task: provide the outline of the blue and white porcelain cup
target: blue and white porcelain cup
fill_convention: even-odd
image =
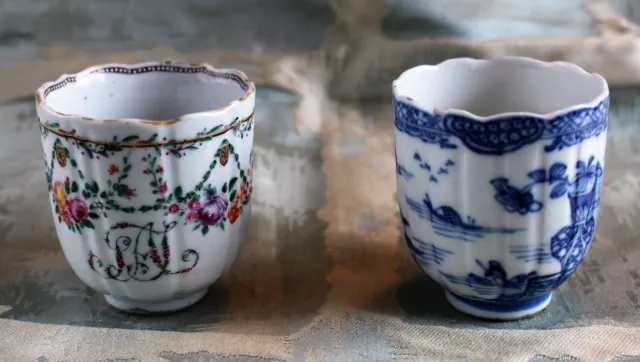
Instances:
[[[423,65],[405,71],[393,84],[393,97],[399,204],[408,246],[421,269],[445,288],[447,299],[458,310],[478,317],[507,320],[525,317],[543,310],[550,303],[552,291],[563,283],[578,267],[588,252],[595,230],[603,176],[609,96],[607,83],[601,76],[588,73],[574,65],[560,62],[547,63],[525,58],[506,57],[493,60],[453,59],[434,66]]]

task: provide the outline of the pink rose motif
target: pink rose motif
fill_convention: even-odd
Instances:
[[[188,205],[188,209],[190,210],[197,211],[199,210],[201,206],[200,201],[196,199],[191,199],[193,200],[189,200]]]
[[[88,216],[88,207],[85,201],[81,197],[77,196],[69,197],[67,201],[71,217],[74,221],[74,222],[78,223],[86,220]]]
[[[196,211],[192,211],[194,212],[189,212],[186,216],[186,222],[192,222],[197,220],[198,218],[198,212]]]

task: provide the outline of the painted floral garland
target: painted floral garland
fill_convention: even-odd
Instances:
[[[91,219],[97,219],[101,216],[107,217],[107,212],[114,211],[129,213],[164,210],[165,215],[176,214],[184,217],[184,223],[195,223],[194,230],[199,229],[205,236],[213,226],[224,230],[227,222],[234,223],[242,213],[243,206],[248,204],[252,190],[251,181],[251,169],[243,170],[240,164],[239,157],[233,146],[225,139],[221,144],[207,170],[192,190],[186,191],[179,185],[170,193],[164,177],[164,168],[158,164],[158,156],[149,153],[141,159],[147,166],[142,172],[150,178],[149,183],[153,194],[157,196],[155,203],[141,206],[123,206],[118,200],[135,198],[138,194],[126,182],[132,167],[129,154],[122,157],[120,163],[111,163],[106,171],[109,175],[106,187],[101,188],[96,181],[87,181],[81,171],[77,170],[83,184],[81,185],[67,177],[65,181],[52,181],[52,200],[56,206],[55,211],[59,222],[67,225],[69,230],[81,233],[84,228],[94,228]],[[219,188],[207,182],[213,170],[217,165],[226,166],[232,157],[239,170],[239,175],[226,180]],[[57,139],[53,153],[60,166],[64,167],[68,162],[73,165],[78,163],[69,156],[69,152]]]
[[[193,189],[186,191],[179,185],[170,192],[164,178],[164,169],[157,161],[164,148],[166,155],[179,158],[185,155],[187,151],[197,150],[202,143],[213,139],[212,135],[219,135],[220,130],[232,130],[234,137],[245,138],[253,127],[253,118],[240,122],[236,119],[225,127],[221,125],[198,133],[194,139],[177,142],[171,141],[156,143],[157,134],[143,141],[137,136],[129,136],[120,141],[114,137],[113,143],[99,143],[77,138],[75,130],[67,132],[54,123],[41,124],[44,138],[53,131],[62,136],[54,142],[50,165],[45,164],[47,183],[52,195],[58,222],[66,224],[70,231],[81,233],[84,228],[94,229],[93,220],[106,217],[108,212],[141,213],[164,210],[165,216],[176,214],[184,218],[184,224],[195,223],[193,230],[199,230],[205,236],[213,226],[224,230],[227,222],[234,224],[241,214],[243,207],[248,204],[252,190],[251,181],[251,168],[243,169],[239,161],[239,156],[227,139],[223,140],[208,168]],[[71,156],[68,148],[63,145],[63,139],[89,158],[100,157],[111,158],[126,150],[123,144],[133,142],[141,147],[146,146],[154,150],[140,159],[148,166],[142,172],[150,178],[149,185],[157,198],[153,204],[135,206],[124,206],[119,200],[128,200],[137,197],[137,191],[129,186],[127,180],[132,168],[130,152],[108,166],[106,187],[102,187],[95,181],[89,181],[78,167],[78,162]],[[240,172],[218,186],[207,182],[216,165],[226,166],[232,158]],[[77,171],[80,183],[73,181],[68,177],[64,180],[53,180],[53,170],[56,164],[63,168],[68,164]]]

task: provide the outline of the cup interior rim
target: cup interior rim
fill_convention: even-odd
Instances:
[[[240,70],[229,68],[216,68],[207,63],[185,63],[170,61],[155,61],[129,64],[121,63],[108,63],[91,66],[76,73],[64,73],[55,80],[44,83],[38,88],[35,95],[37,106],[50,114],[69,119],[73,118],[106,123],[140,123],[160,125],[176,123],[186,118],[206,117],[219,114],[248,99],[255,91],[255,84]],[[182,68],[187,75],[204,75],[222,78],[236,82],[244,92],[242,96],[218,108],[209,110],[184,114],[172,119],[158,120],[133,118],[100,119],[79,114],[71,114],[60,112],[47,103],[47,96],[53,92],[69,84],[74,83],[78,80],[85,79],[100,74],[114,74],[123,73],[133,76],[144,73],[135,71],[149,67],[154,67],[161,71],[165,69],[172,69],[179,73]]]
[[[442,116],[453,115],[469,118],[484,122],[499,119],[515,117],[523,117],[545,119],[549,120],[574,111],[589,108],[595,108],[609,97],[609,89],[605,78],[596,73],[590,73],[577,65],[568,62],[560,61],[548,62],[525,57],[509,56],[501,56],[490,59],[460,58],[449,59],[434,65],[419,65],[408,69],[401,73],[392,83],[392,94],[394,99],[419,109],[429,114]],[[598,83],[599,91],[596,96],[585,102],[575,104],[546,113],[522,112],[501,112],[484,116],[478,115],[466,110],[454,107],[443,109],[425,107],[403,91],[401,84],[406,78],[415,77],[421,72],[436,72],[448,67],[456,66],[476,70],[483,66],[496,65],[500,63],[508,63],[545,69],[553,68],[596,79]]]

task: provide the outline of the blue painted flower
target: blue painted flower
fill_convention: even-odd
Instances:
[[[582,161],[579,160],[576,165],[577,169],[575,180],[570,190],[571,194],[576,195],[585,194],[590,192],[594,189],[596,181],[602,176],[603,172],[602,168],[598,167],[600,163],[594,163],[594,158],[592,155],[586,164]]]
[[[517,212],[522,215],[524,215],[530,212],[538,212],[542,207],[542,203],[536,200],[531,192],[526,188],[522,190],[519,189],[510,185],[508,179],[504,178],[499,178],[491,181],[491,184],[495,187],[496,193],[494,197],[497,202],[503,206],[506,211],[511,212]]]

